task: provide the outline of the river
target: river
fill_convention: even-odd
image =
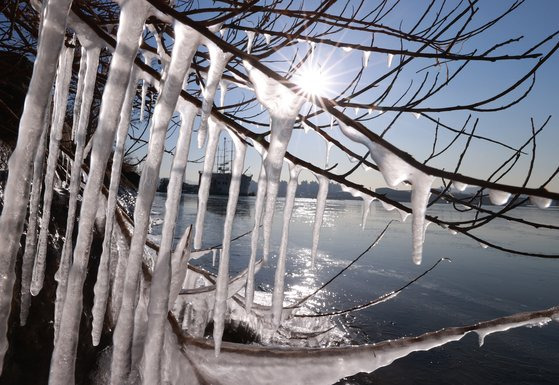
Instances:
[[[450,258],[390,301],[343,317],[339,321],[355,343],[369,343],[419,334],[449,326],[459,326],[525,311],[543,309],[559,304],[559,260],[524,257],[481,247],[479,243],[461,235],[455,235],[433,224],[427,229],[422,266],[415,266],[411,260],[411,217],[404,223],[393,221],[381,242],[316,296],[309,305],[315,311],[343,309],[366,302],[382,294],[399,288],[426,270],[442,257]],[[338,384],[559,384],[559,324],[554,322],[542,328],[523,328],[488,336],[481,347],[475,334],[467,335],[464,339],[430,351],[414,353],[370,374],[362,374],[342,380]],[[288,299],[298,298],[309,293],[338,272],[370,245],[390,220],[400,218],[396,211],[386,212],[378,202],[373,202],[365,227],[361,228],[362,201],[328,200],[321,233],[316,269],[310,267],[310,253],[315,207],[314,199],[296,199],[290,230],[286,282]],[[498,219],[475,233],[503,246],[555,255],[559,250],[559,238],[556,231],[537,229]],[[204,246],[221,244],[227,197],[210,197],[205,225]],[[274,223],[270,266],[263,268],[256,277],[260,289],[268,291],[272,289],[275,255],[278,251],[283,203],[279,198]],[[245,233],[253,227],[254,197],[240,197],[232,235]],[[559,211],[556,207],[544,210],[531,207],[522,207],[514,210],[513,214],[530,220],[559,225]],[[232,243],[231,276],[246,268],[250,247],[250,236],[245,236]],[[177,226],[177,239],[188,224],[195,223],[196,195],[183,195]],[[468,219],[470,214],[453,211],[451,205],[436,204],[428,209],[428,214],[452,220]],[[164,213],[165,194],[158,194],[152,207],[153,235],[157,238]],[[194,262],[215,272],[210,254]]]

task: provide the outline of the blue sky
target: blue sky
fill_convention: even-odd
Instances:
[[[476,133],[504,141],[512,146],[518,146],[530,137],[530,118],[534,119],[536,126],[542,123],[549,115],[553,115],[551,121],[538,137],[537,146],[536,168],[529,186],[539,186],[559,162],[559,158],[556,153],[559,142],[559,107],[556,93],[559,88],[559,76],[555,73],[559,65],[559,60],[557,54],[538,71],[535,87],[530,95],[519,104],[506,111],[486,113],[472,113],[472,119],[480,118]],[[527,1],[513,14],[485,33],[483,39],[474,39],[461,48],[463,53],[475,49],[483,50],[497,42],[513,37],[525,36],[522,40],[495,53],[502,54],[509,52],[519,53],[559,28],[559,3],[553,0]],[[493,94],[507,87],[536,62],[531,60],[521,62],[475,63],[439,95],[419,106],[426,107],[468,103]],[[417,119],[410,113],[403,115],[385,137],[423,162],[431,151],[435,125],[424,117]],[[361,67],[362,53],[356,50],[348,52],[318,44],[316,51],[317,60],[330,75],[333,95]],[[479,141],[474,141],[459,172],[484,179],[505,159],[511,155],[511,151]],[[305,134],[300,130],[295,130],[288,150],[318,165],[324,165],[326,147],[323,139],[314,133]],[[392,18],[385,20],[396,26],[415,22],[419,12],[418,5],[424,2],[404,1]],[[431,165],[453,170],[466,138],[458,140],[447,154],[434,161]],[[364,78],[373,78],[388,70],[386,55],[373,53],[364,74]],[[368,187],[383,187],[384,182],[379,174],[361,169],[353,176],[354,180]],[[489,18],[511,3],[507,1],[481,1],[479,16],[482,20]],[[521,185],[531,157],[524,155],[517,167],[503,182]],[[451,113],[430,114],[435,118],[460,128],[470,112],[459,111]],[[339,163],[338,167],[333,171],[342,173],[351,167],[345,154],[333,148],[330,164]],[[372,131],[381,132],[395,115],[388,112],[366,124]],[[418,85],[424,74],[410,71],[395,88],[394,99],[400,94],[396,91],[407,88],[411,78]],[[249,149],[246,161],[250,174],[257,174],[260,163],[260,157],[253,149]],[[368,43],[370,37],[349,32],[343,36],[345,42]],[[185,179],[195,183],[200,165],[190,164]],[[307,43],[300,43],[294,47],[283,50],[281,54],[291,58],[296,48],[305,51]],[[441,130],[439,134],[439,147],[444,146],[453,137]],[[166,156],[161,172],[162,177],[168,174],[170,157]],[[394,43],[376,36],[375,43],[379,46],[389,46]],[[195,137],[189,159],[197,159],[202,153],[194,147]],[[226,103],[241,95],[240,91],[228,92]],[[547,51],[556,43],[557,38],[539,49],[539,53]],[[559,190],[559,181],[557,177],[547,187],[555,191]],[[347,144],[357,152],[363,154],[365,150],[363,146]],[[373,92],[355,101],[366,102],[377,94]],[[336,127],[330,134],[339,139],[344,140]],[[315,121],[324,125],[329,121],[329,117],[323,117]],[[301,179],[314,179],[310,173],[301,173]],[[305,1],[305,7],[314,8],[316,1]],[[260,118],[263,123],[268,119],[265,110]],[[355,111],[351,109],[345,112],[351,117],[355,116]],[[256,104],[251,112],[257,113],[261,110]],[[417,64],[418,68],[425,66],[424,61]],[[504,98],[500,104],[505,103],[512,98]],[[520,92],[526,89],[527,84],[520,87]],[[169,140],[169,145],[175,139],[173,135]],[[395,57],[393,63],[400,59]]]

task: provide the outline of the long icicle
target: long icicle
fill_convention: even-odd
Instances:
[[[197,138],[198,144],[198,148],[202,148],[205,142],[207,129],[207,122],[212,109],[216,91],[226,65],[232,57],[232,54],[224,52],[212,42],[206,41],[210,57],[210,64],[207,77],[207,81],[203,91],[203,98],[201,112],[201,118]],[[222,87],[222,95],[225,93]]]
[[[251,252],[247,275],[247,280],[245,294],[245,305],[247,313],[251,311],[254,298],[254,286],[256,257],[258,249],[258,243],[265,199],[267,178],[263,160],[265,156],[265,151],[263,147],[259,142],[253,141],[254,148],[260,153],[262,160],[259,176],[258,183],[255,205],[255,221],[251,236]]]
[[[20,312],[20,325],[23,327],[26,323],[31,303],[31,297],[30,288],[34,258],[36,253],[37,239],[37,225],[38,215],[42,186],[45,158],[45,147],[46,135],[48,131],[48,115],[47,113],[43,128],[44,129],[34,161],[33,181],[29,209],[29,214],[25,248],[24,254],[22,258],[21,299]]]
[[[203,229],[211,180],[211,176],[215,160],[215,155],[217,150],[219,137],[221,130],[221,126],[219,125],[210,117],[208,123],[208,127],[209,133],[208,138],[208,142],[206,146],[205,156],[202,174],[200,180],[198,195],[198,203],[195,229],[194,244],[194,249],[200,249],[202,245]]]
[[[124,148],[129,126],[131,112],[133,99],[136,92],[138,80],[135,70],[128,85],[124,103],[121,111],[111,169],[111,175],[107,202],[106,219],[102,249],[94,290],[94,302],[92,310],[92,342],[94,346],[98,345],[101,337],[109,292],[109,267],[111,252],[112,237],[115,217],[115,212],[117,201],[118,191],[120,184],[122,166],[124,155]]]
[[[60,56],[55,89],[53,115],[51,129],[49,139],[49,149],[44,184],[43,209],[41,220],[41,230],[40,230],[30,290],[32,295],[37,295],[42,288],[43,284],[46,261],[47,248],[52,200],[54,192],[54,179],[59,156],[60,146],[60,142],[62,135],[67,105],[68,94],[72,71],[72,63],[74,55],[74,48],[68,47],[64,47]]]
[[[267,261],[270,245],[271,230],[283,161],[292,132],[294,124],[304,100],[301,96],[294,93],[289,89],[252,67],[246,60],[244,65],[248,72],[258,100],[268,109],[271,119],[271,135],[270,144],[264,162],[267,178],[266,197],[264,221],[264,239],[263,260]]]
[[[148,308],[148,322],[146,338],[144,344],[142,374],[142,383],[147,384],[161,384],[161,353],[163,346],[165,325],[169,308],[172,269],[171,251],[178,213],[179,204],[181,199],[183,179],[187,164],[193,122],[196,115],[197,109],[194,105],[186,102],[180,104],[177,108],[181,116],[181,122],[175,155],[173,160],[167,193],[163,226],[159,251],[155,265],[151,284]]]
[[[227,307],[226,303],[228,291],[230,247],[231,242],[233,221],[235,216],[240,188],[246,152],[246,144],[238,137],[233,133],[230,134],[235,146],[235,152],[233,161],[230,186],[229,185],[228,199],[222,244],[223,246],[219,261],[218,275],[216,282],[216,290],[213,316],[214,324],[213,335],[215,346],[215,354],[218,355],[220,350],[222,337],[224,332],[225,314]]]
[[[83,195],[83,201],[88,203],[81,206],[78,236],[73,256],[73,263],[69,271],[67,293],[64,304],[60,327],[64,332],[60,333],[52,355],[49,380],[49,384],[74,384],[75,361],[83,301],[82,291],[86,276],[94,223],[96,217],[100,192],[108,159],[111,152],[120,113],[138,46],[149,7],[142,0],[130,0],[122,4],[116,48],[110,64],[108,79],[104,90],[97,129],[94,135],[90,163],[90,171]]]
[[[9,171],[4,193],[4,205],[0,220],[0,274],[3,278],[0,282],[0,372],[2,371],[4,357],[8,347],[7,332],[13,294],[15,275],[15,263],[26,214],[26,209],[29,199],[30,179],[32,171],[32,165],[43,130],[43,124],[55,75],[56,65],[64,38],[68,12],[71,4],[71,0],[52,0],[45,4],[41,26],[41,38],[38,43],[37,54],[32,75],[19,125],[17,143],[9,161]]]
[[[96,47],[92,47],[88,49],[82,48],[82,58],[86,57],[84,64],[84,70],[82,84],[82,89],[83,95],[80,96],[80,112],[73,114],[80,119],[73,124],[78,126],[75,132],[76,149],[74,155],[74,160],[71,171],[70,192],[68,207],[68,212],[65,235],[65,240],[62,251],[58,270],[54,277],[58,282],[56,294],[54,324],[54,341],[56,341],[58,335],[61,315],[67,284],[67,277],[69,269],[73,243],[73,236],[78,197],[81,181],[81,176],[83,157],[91,104],[92,105],[95,82],[99,60],[100,48]],[[80,66],[80,76],[83,70]]]
[[[272,313],[272,321],[273,329],[277,330],[281,322],[285,288],[284,287],[287,249],[288,245],[289,227],[293,210],[299,174],[302,168],[289,162],[290,176],[287,188],[283,218],[283,223],[279,254],[276,267],[271,311]]]
[[[150,217],[151,206],[155,195],[164,148],[165,137],[169,122],[172,117],[185,76],[198,46],[198,33],[191,29],[175,22],[175,40],[170,63],[167,67],[167,75],[155,108],[151,128],[148,152],[141,175],[134,213],[134,231],[131,242],[126,272],[122,302],[116,327],[113,336],[113,357],[111,365],[111,384],[123,384],[131,370],[131,350],[134,327],[134,311],[136,307],[136,296]]]
[[[326,204],[326,200],[328,192],[329,182],[328,178],[318,174],[316,176],[319,183],[319,187],[317,195],[316,203],[316,207],[315,218],[313,226],[313,233],[311,255],[311,266],[314,267],[315,265],[318,248],[318,244],[320,235],[320,230],[322,225],[325,208]]]

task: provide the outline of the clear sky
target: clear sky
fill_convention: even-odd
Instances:
[[[519,146],[531,136],[531,117],[537,127],[551,114],[550,122],[538,137],[534,175],[528,185],[532,187],[539,186],[559,163],[557,152],[559,145],[559,99],[555,96],[559,86],[559,76],[555,73],[559,67],[558,54],[540,68],[531,94],[520,103],[505,111],[485,113],[462,111],[429,115],[459,129],[471,113],[473,120],[479,118],[476,134],[500,140],[512,146]],[[559,28],[559,2],[552,0],[532,0],[525,3],[514,13],[485,33],[483,39],[476,38],[460,47],[460,52],[468,52],[474,49],[482,51],[501,41],[522,36],[521,41],[499,50],[495,54],[520,53]],[[422,107],[439,107],[472,102],[494,94],[512,84],[535,63],[536,59],[520,62],[474,63],[449,86],[439,94],[418,106]],[[385,137],[421,161],[427,157],[432,149],[435,124],[424,117],[417,119],[411,113],[404,113]],[[327,97],[337,94],[362,66],[363,54],[356,50],[350,51],[317,44],[315,60],[327,74],[330,90]],[[460,173],[480,178],[488,177],[512,152],[496,145],[475,140],[464,158]],[[318,165],[324,165],[326,149],[325,141],[314,132],[306,134],[301,130],[295,130],[288,151]],[[396,27],[401,23],[403,28],[416,21],[424,3],[419,1],[403,1],[392,16],[384,22]],[[427,64],[424,58],[402,75],[388,100],[395,101],[414,79],[413,87],[419,86],[425,72],[415,72]],[[465,138],[456,141],[446,154],[430,162],[432,166],[453,170],[465,142]],[[387,71],[387,55],[373,53],[363,75],[364,80],[374,78]],[[479,3],[479,22],[473,22],[475,26],[506,8],[511,1],[486,1]],[[352,179],[369,187],[383,187],[385,183],[377,172],[360,169]],[[503,182],[521,185],[531,158],[529,153],[522,157],[515,169]],[[334,172],[345,173],[351,166],[346,155],[335,148],[331,152],[330,164],[339,163]],[[396,114],[388,112],[365,123],[373,131],[380,133]],[[260,156],[249,148],[245,166],[255,178],[260,166]],[[347,33],[341,37],[347,43],[369,44],[370,38],[367,34]],[[201,165],[189,164],[185,179],[196,183]],[[282,50],[280,54],[290,58],[297,48],[305,53],[309,44],[302,42],[293,47]],[[440,129],[437,148],[443,148],[454,137]],[[227,93],[226,104],[234,102],[235,98],[246,95],[245,91],[235,90]],[[375,37],[375,45],[394,48],[394,42],[379,37]],[[189,159],[196,159],[203,155],[203,151],[196,149],[194,136]],[[376,90],[354,100],[367,103],[379,94]],[[161,176],[166,176],[170,167],[170,156],[166,156],[161,171]],[[540,48],[538,52],[547,52],[557,42],[557,38]],[[552,191],[559,191],[559,177],[547,186]],[[518,96],[528,88],[528,81],[512,94]],[[365,148],[359,145],[348,145],[357,152],[365,154]],[[337,127],[329,133],[336,138],[344,140]],[[313,121],[322,124],[327,124],[330,118],[325,116]],[[269,121],[265,110],[258,119],[263,123]],[[314,8],[318,1],[305,1],[305,7]],[[246,115],[261,113],[257,104]],[[310,173],[301,173],[301,179],[314,179]],[[513,98],[507,97],[492,106],[504,104]],[[353,109],[347,109],[346,114],[351,117],[357,116]],[[176,135],[171,135],[168,142],[170,148]],[[440,77],[447,75],[442,65]],[[306,112],[310,106],[306,104],[301,111]],[[393,66],[401,59],[395,56]],[[277,64],[271,63],[270,68],[277,68]],[[473,127],[469,123],[468,132]]]

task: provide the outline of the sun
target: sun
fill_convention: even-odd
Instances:
[[[312,64],[307,64],[300,68],[296,73],[294,77],[295,84],[297,84],[301,89],[304,96],[310,99],[314,99],[317,97],[325,97],[328,92],[329,82],[329,76],[320,66]]]

